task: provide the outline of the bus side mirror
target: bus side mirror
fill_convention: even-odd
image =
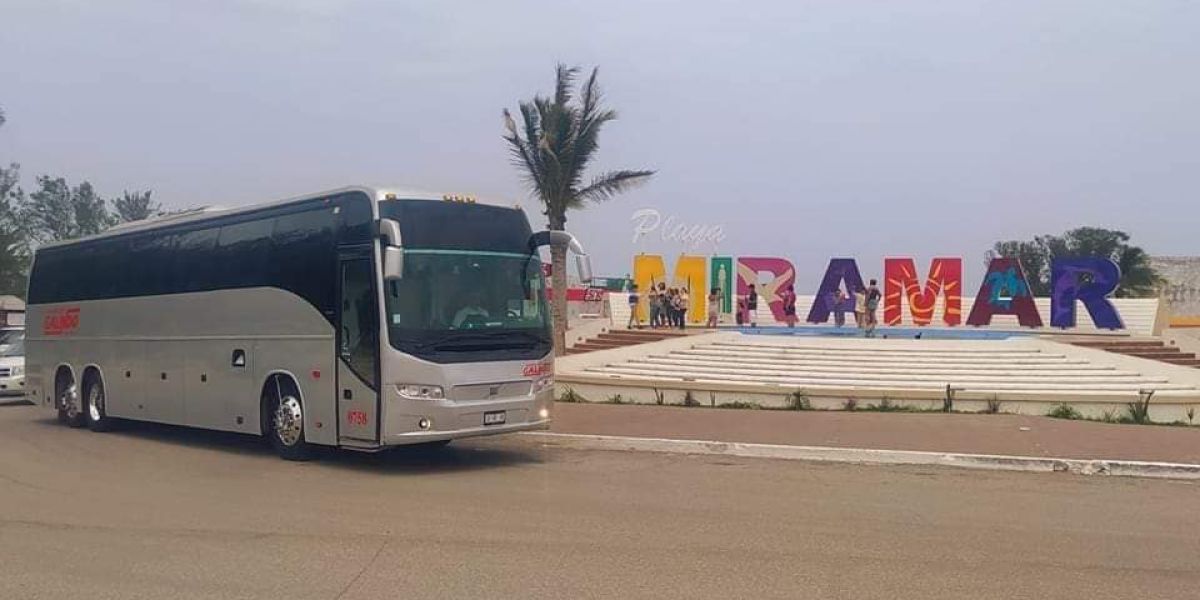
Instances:
[[[386,241],[386,245],[398,247],[402,247],[402,239],[398,222],[392,219],[383,218],[378,221],[378,235]]]
[[[580,243],[573,235],[564,231],[553,231],[548,230],[537,232],[530,237],[530,248],[534,250],[542,246],[558,244],[567,246],[568,251],[576,255],[576,262],[577,272],[581,283],[586,284],[590,283],[593,277],[590,259]]]
[[[582,284],[591,284],[593,277],[590,255],[581,254],[576,256],[576,265],[579,278]]]
[[[392,246],[385,246],[382,251],[383,263],[383,277],[385,281],[393,281],[403,279],[404,261],[403,251],[400,247]]]

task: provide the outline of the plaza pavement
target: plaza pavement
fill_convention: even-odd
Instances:
[[[993,455],[1090,460],[1113,460],[1200,464],[1200,427],[1134,425],[1065,420],[1026,415],[994,414],[753,410],[671,406],[621,405],[558,402],[555,406],[553,433],[570,434],[843,448]]]

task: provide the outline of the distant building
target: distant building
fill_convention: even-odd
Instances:
[[[1151,264],[1158,274],[1166,280],[1163,296],[1167,303],[1170,312],[1172,324],[1200,324],[1200,257],[1151,257]]]
[[[6,327],[15,326],[25,326],[25,304],[20,298],[10,295],[4,295],[0,297],[0,326]]]

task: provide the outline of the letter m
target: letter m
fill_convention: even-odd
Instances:
[[[885,324],[898,326],[902,321],[902,300],[907,302],[914,324],[921,326],[928,325],[932,322],[938,297],[944,297],[943,322],[949,326],[959,325],[962,320],[961,307],[962,263],[961,258],[934,258],[931,263],[929,274],[922,288],[918,282],[914,260],[910,258],[886,258],[884,262],[884,301],[883,312]]]
[[[665,263],[661,255],[640,254],[634,257],[633,272],[633,281],[637,285],[640,298],[638,309],[640,319],[645,321],[649,313],[647,305],[648,293],[651,287],[663,283],[668,287],[688,287],[689,291],[691,308],[688,313],[688,320],[694,322],[703,322],[706,318],[706,304],[707,262],[705,256],[687,255],[680,255],[676,262],[673,277],[668,277]]]

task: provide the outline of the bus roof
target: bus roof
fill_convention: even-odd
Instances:
[[[119,224],[100,233],[75,239],[49,242],[38,249],[69,245],[129,233],[152,230],[170,225],[188,223],[259,210],[272,207],[355,191],[363,192],[376,201],[395,198],[439,201],[445,199],[448,195],[425,191],[389,186],[350,186],[278,200],[236,207],[206,206],[136,221]]]

